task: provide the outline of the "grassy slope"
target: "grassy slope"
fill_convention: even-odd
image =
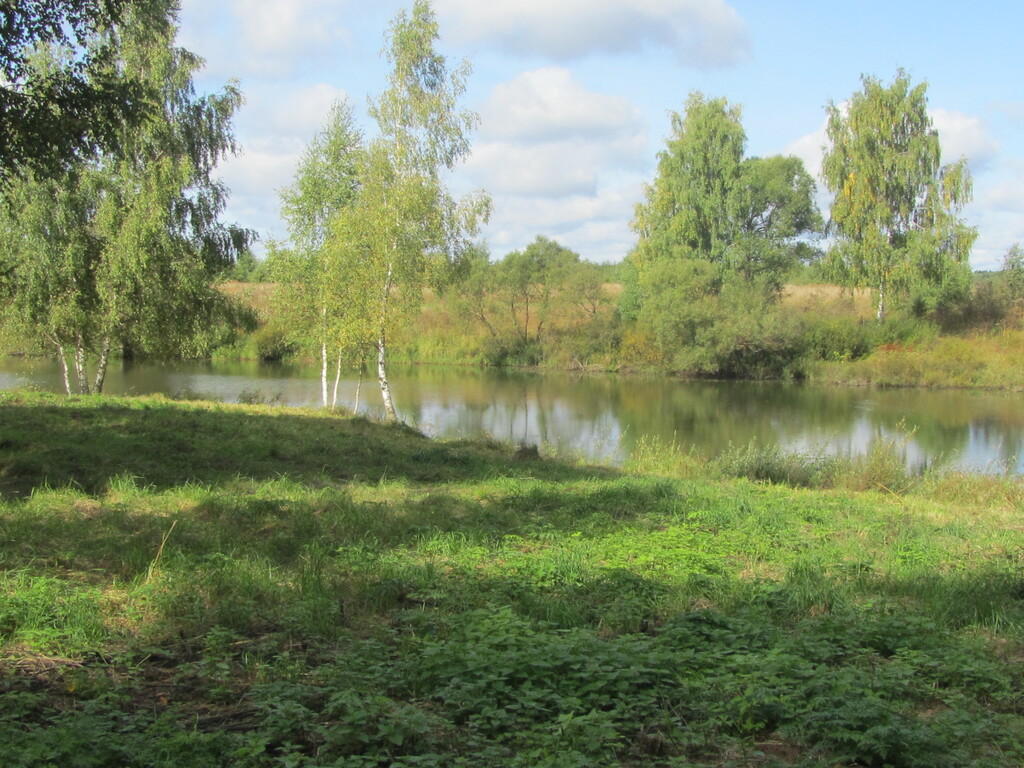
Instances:
[[[540,459],[481,442],[431,442],[409,429],[305,411],[144,399],[70,398],[15,393],[0,397],[0,726],[6,765],[155,766],[450,766],[767,765],[1018,766],[1024,763],[1024,491],[1019,483],[966,477],[936,480],[928,494],[825,492],[729,481],[643,476]]]

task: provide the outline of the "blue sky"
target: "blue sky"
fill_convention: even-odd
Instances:
[[[901,67],[917,82],[928,81],[930,107],[947,162],[967,156],[974,176],[974,198],[964,217],[980,231],[971,260],[975,269],[996,268],[1013,242],[1024,242],[1024,5],[1000,0],[957,2],[701,0],[433,0],[441,28],[440,49],[453,63],[468,57],[474,69],[464,103],[482,116],[471,156],[451,181],[454,189],[486,189],[493,197],[494,213],[484,232],[494,258],[525,246],[538,235],[549,236],[594,261],[619,261],[635,242],[628,223],[669,133],[669,111],[680,110],[693,89],[742,105],[749,155],[797,154],[816,176],[824,137],[825,105],[842,102],[859,88],[862,73],[889,82]],[[288,238],[279,213],[278,190],[290,184],[302,150],[322,124],[332,101],[345,96],[362,117],[369,97],[381,92],[388,71],[379,54],[389,20],[412,0],[182,0],[180,43],[208,60],[199,88],[213,91],[234,77],[248,100],[234,121],[242,153],[222,164],[221,175],[233,192],[227,218],[256,230],[264,240]],[[821,188],[819,196],[826,216],[828,197]]]

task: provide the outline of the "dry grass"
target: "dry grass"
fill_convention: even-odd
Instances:
[[[270,313],[272,299],[277,287],[277,283],[249,283],[234,281],[227,281],[218,286],[219,290],[230,297],[238,299],[254,309],[265,319]]]
[[[874,318],[875,310],[870,290],[866,289],[858,289],[852,292],[833,284],[808,284],[806,285],[787,285],[783,291],[783,306],[802,312],[825,312],[832,314],[854,315],[859,318]]]

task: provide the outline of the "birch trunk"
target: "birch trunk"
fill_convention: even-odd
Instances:
[[[62,378],[66,394],[71,395],[72,393],[67,356],[63,345],[57,343],[58,359],[61,368]]]
[[[360,363],[359,372],[355,396],[354,414],[358,414],[359,409],[361,388],[365,371],[365,363]]]
[[[321,342],[321,379],[322,401],[322,407],[326,408],[328,405],[328,383],[327,374],[328,368],[327,347],[326,342]]]
[[[338,394],[338,389],[340,380],[342,364],[342,350],[339,348],[337,359],[331,406],[332,411],[336,409]]]
[[[77,339],[75,351],[75,369],[79,392],[81,394],[90,394],[89,382],[87,376],[84,345],[80,335]]]
[[[95,375],[93,391],[99,395],[102,391],[108,366],[111,345],[109,337],[104,339],[102,349],[99,358]]]
[[[398,415],[391,394],[386,372],[386,337],[382,328],[377,345],[377,358],[378,380],[387,417],[390,421],[398,421]]]
[[[398,415],[391,394],[386,371],[386,323],[388,318],[389,306],[393,277],[393,265],[389,262],[386,268],[386,276],[382,298],[379,334],[377,344],[377,356],[378,380],[381,390],[382,398],[387,418],[392,421],[398,421]],[[392,247],[395,252],[399,249],[396,242]]]
[[[879,287],[879,297],[876,318],[878,323],[882,323],[884,321],[885,313],[885,285]]]

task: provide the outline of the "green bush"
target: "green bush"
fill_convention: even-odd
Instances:
[[[298,349],[285,330],[269,323],[256,330],[253,336],[258,356],[261,361],[268,362],[279,362],[292,356],[297,353]]]
[[[869,354],[875,348],[878,331],[877,323],[846,315],[822,315],[809,320],[805,328],[805,341],[808,352],[816,359],[832,361],[847,361],[859,359]]]

